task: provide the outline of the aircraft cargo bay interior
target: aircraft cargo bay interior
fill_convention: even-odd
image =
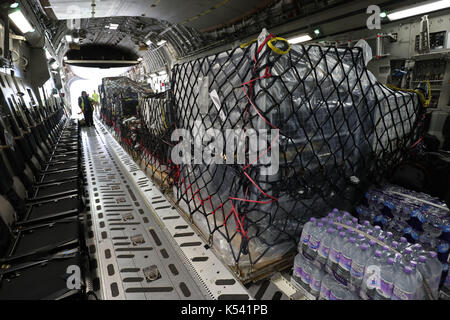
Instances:
[[[127,300],[188,301],[175,314],[211,316],[221,313],[260,316],[274,316],[262,301],[295,306],[312,300],[450,300],[450,187],[450,0],[419,1],[275,0],[106,0],[2,0],[0,10],[0,300]],[[239,301],[249,309],[221,309],[207,300]]]

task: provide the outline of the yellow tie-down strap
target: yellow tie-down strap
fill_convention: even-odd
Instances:
[[[285,39],[281,37],[273,37],[275,38],[271,38],[267,43],[267,44],[272,51],[280,55],[284,55],[288,53],[291,49],[291,47],[288,41]],[[282,41],[287,43],[288,47],[286,50],[282,50],[276,47],[275,47],[274,43],[278,42],[276,41]],[[243,49],[251,45],[256,42],[257,42],[257,39],[254,39],[250,41],[242,44],[239,46]]]
[[[428,94],[429,98],[427,99],[421,91],[412,89],[408,89],[400,88],[387,84],[387,87],[397,91],[409,92],[416,93],[419,97],[420,101],[422,104],[424,108],[428,108],[430,104],[432,98],[431,93],[431,86],[429,81],[425,81],[426,85],[427,83],[428,90]]]

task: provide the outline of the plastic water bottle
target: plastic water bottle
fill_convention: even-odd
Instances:
[[[430,287],[433,293],[436,293],[436,297],[439,290],[439,285],[441,281],[443,267],[440,261],[438,260],[436,252],[431,251],[428,255],[427,264],[428,264],[432,274],[433,280],[431,280]]]
[[[412,253],[412,254],[414,258],[418,258],[421,254],[421,252],[423,249],[422,245],[419,243],[417,243],[411,246],[410,247],[413,252]]]
[[[361,226],[361,229],[359,229],[363,232],[367,232],[367,229],[368,231],[371,227],[370,222],[367,220],[365,220]]]
[[[335,228],[335,224],[333,220],[332,219],[328,219],[327,225],[327,229],[330,228]]]
[[[333,281],[334,281],[330,275],[326,274],[323,278],[321,284],[320,292],[319,296],[319,300],[329,300],[330,294],[330,289]]]
[[[430,264],[427,264],[427,260],[428,260],[426,256],[422,255],[418,257],[418,261],[417,270],[421,273],[429,288],[434,299],[437,299],[438,295],[438,290],[436,290],[432,287],[435,280],[433,277],[434,277],[433,272],[430,267]]]
[[[351,227],[356,228],[356,227],[358,224],[358,219],[356,218],[348,217],[345,221],[344,223],[348,226]]]
[[[393,234],[392,232],[387,232],[385,237],[384,242],[387,246],[390,246],[393,241],[394,241]]]
[[[395,280],[391,300],[415,300],[416,296],[416,291],[418,287],[417,278],[413,272],[412,268],[406,265],[401,271],[397,273]]]
[[[347,235],[346,235],[348,239],[353,238],[355,238],[356,240],[357,234],[354,230],[350,229],[347,229]]]
[[[335,217],[342,215],[341,214],[340,210],[336,208],[335,207],[332,211],[332,213],[333,213]]]
[[[309,292],[310,288],[311,275],[313,270],[311,265],[309,261],[307,260],[305,260],[303,265],[300,284],[305,290]]]
[[[426,293],[425,288],[423,282],[423,278],[422,274],[418,271],[418,264],[416,261],[412,261],[411,260],[410,265],[413,271],[413,275],[417,278],[417,286],[415,296],[415,300],[424,300],[426,296]]]
[[[388,258],[386,264],[382,264],[380,270],[380,287],[376,289],[375,298],[377,300],[389,300],[391,299],[397,272],[394,258]]]
[[[337,270],[337,266],[338,266],[342,248],[345,242],[345,232],[341,231],[340,233],[339,231],[338,237],[335,237],[331,244],[329,256],[327,263],[325,268],[328,273],[332,274]]]
[[[375,251],[378,250],[378,244],[373,240],[369,240],[369,250],[371,254],[370,255],[370,256],[374,256],[375,255]]]
[[[399,244],[398,242],[394,240],[394,241],[391,242],[390,247],[396,251],[399,252]]]
[[[323,237],[320,243],[316,260],[318,264],[322,267],[326,265],[328,258],[330,250],[332,240],[334,239],[334,233],[336,230],[332,228],[329,228],[326,233]]]
[[[330,219],[334,219],[340,216],[340,213],[338,209],[337,208],[333,209],[328,215],[329,220]]]
[[[340,216],[334,219],[335,224],[336,223],[338,223],[342,224],[344,219],[342,216]]]
[[[399,246],[398,248],[400,252],[403,252],[408,246],[408,242],[406,238],[405,237],[401,237],[399,242]]]
[[[382,231],[380,226],[375,226],[373,229],[373,235],[374,237],[378,237],[378,236],[382,235]]]
[[[361,245],[368,242],[366,237],[362,234],[358,234],[356,242],[359,245]]]
[[[329,300],[351,300],[352,295],[351,294],[345,287],[338,283],[333,285],[332,286],[330,292],[330,296]]]
[[[310,236],[311,229],[313,228],[316,222],[316,220],[315,218],[311,218],[309,222],[308,222],[304,225],[299,244],[299,249],[298,251],[302,253],[305,253],[308,247],[308,244]]]
[[[377,241],[378,239],[379,243],[377,243],[379,247],[380,250],[384,250],[385,242],[384,244],[385,237],[383,235],[379,235],[377,238]],[[383,244],[380,244],[381,243]]]
[[[403,256],[409,261],[413,260],[414,259],[413,252],[413,251],[410,246],[409,246],[405,248],[402,253],[403,253]]]
[[[303,255],[310,260],[314,260],[316,253],[317,255],[317,250],[313,250],[316,244],[317,243],[313,241],[319,241],[317,240],[319,236],[319,235],[322,231],[323,224],[320,222],[318,222],[317,219],[315,223],[311,225],[309,232],[309,238],[307,243],[307,247],[303,251]],[[314,242],[313,245],[310,243]]]
[[[376,293],[376,289],[379,285],[379,279],[381,267],[383,263],[382,260],[382,254],[380,250],[375,250],[374,254],[367,262],[365,270],[364,276],[361,287],[360,294],[361,298],[365,300],[369,300],[374,299]]]
[[[339,260],[339,263],[335,275],[336,279],[343,284],[346,285],[349,283],[353,252],[355,251],[356,245],[356,239],[352,237],[344,244]]]
[[[309,292],[316,298],[318,298],[320,294],[322,280],[324,276],[324,273],[318,268],[314,268],[313,266],[312,271],[310,278],[310,288]]]
[[[399,248],[399,243],[397,241],[393,241],[391,244],[391,248],[397,252],[392,254],[395,256],[394,257],[394,259],[396,262],[400,260],[401,258],[402,260],[402,258]]]
[[[324,224],[321,222],[319,222],[316,227],[315,227],[311,230],[310,237],[308,244],[308,249],[306,257],[313,261],[316,260],[321,240],[323,238],[324,228]]]
[[[354,227],[353,222],[350,220],[346,220],[344,224],[348,227]],[[348,229],[349,231],[352,229]]]
[[[383,261],[387,261],[388,259],[389,258],[393,256],[393,253],[388,246],[383,246],[382,253],[382,257]]]
[[[350,282],[349,286],[350,290],[355,292],[359,292],[364,276],[367,261],[371,255],[371,251],[369,250],[369,246],[364,243],[360,245],[359,249],[353,257],[352,262],[350,274]]]
[[[344,219],[348,219],[351,218],[351,214],[349,212],[345,211],[344,211],[342,216]]]
[[[374,231],[372,229],[368,229],[366,232],[366,234],[367,234],[372,237],[374,237]]]
[[[294,260],[294,264],[293,277],[295,281],[299,284],[301,284],[301,279],[303,271],[305,260],[305,259],[302,254],[297,254],[297,255]]]

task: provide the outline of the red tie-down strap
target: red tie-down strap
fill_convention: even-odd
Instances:
[[[269,204],[278,201],[278,199],[264,192],[261,188],[247,173],[247,169],[260,159],[264,155],[270,151],[279,135],[279,133],[274,139],[269,147],[259,156],[255,162],[247,165],[243,170],[244,176],[269,200],[263,201],[252,200],[247,198],[248,188],[246,193],[245,198],[241,198],[229,197],[232,208],[225,218],[223,225],[226,226],[226,223],[232,214],[236,224],[236,232],[240,233],[242,237],[245,237],[249,242],[249,238],[245,229],[245,215],[240,215],[233,202],[233,201],[252,202],[250,203]],[[250,104],[261,119],[273,129],[279,129],[265,118],[261,113],[250,97],[252,93],[254,83],[260,80],[269,78],[273,76],[268,65],[262,76],[253,79],[246,82],[241,85],[245,95],[247,98]],[[192,201],[197,196],[201,206],[205,209],[205,204],[209,204],[212,210],[213,208],[212,201],[212,196],[208,195],[207,199],[202,199],[199,194],[200,188],[192,194]],[[270,39],[275,38],[271,33],[258,48],[257,55],[259,54]],[[185,178],[184,178],[179,182],[180,188],[183,184],[185,188],[183,195],[187,194],[188,190],[192,189],[192,184],[186,187]],[[220,203],[218,207],[213,210],[211,214],[215,214],[219,209],[223,211],[224,203]],[[257,70],[258,62],[257,56],[254,56],[255,65],[253,70]],[[181,173],[177,165],[178,171],[176,175],[177,179]],[[245,110],[245,118],[249,110]],[[245,89],[248,85],[248,90]]]
[[[247,198],[248,188],[246,192],[245,198],[241,198],[229,197],[232,207],[230,212],[223,223],[225,225],[232,213],[236,223],[236,231],[249,240],[247,233],[245,230],[245,215],[240,215],[233,202],[234,201],[248,202],[262,204],[269,204],[278,201],[278,199],[266,193],[262,189],[246,172],[249,167],[253,165],[263,156],[271,150],[275,142],[279,138],[279,133],[273,140],[270,145],[254,162],[249,164],[243,168],[243,175],[269,200],[265,201],[252,200]],[[273,76],[268,65],[264,71],[263,75],[248,81],[241,85],[244,93],[250,104],[261,119],[273,129],[280,129],[266,119],[251,99],[251,96],[255,82],[260,80],[269,78]],[[257,48],[257,55],[253,57],[255,62],[254,69],[255,71],[259,62],[257,57],[269,40],[275,37],[271,34],[269,34],[261,45]],[[249,109],[245,109],[244,118],[246,118]],[[247,86],[249,90],[245,90]]]
[[[173,168],[174,176],[173,175],[174,183],[175,184],[177,184],[179,180],[179,178],[181,174],[180,166],[178,164],[176,165],[173,163],[171,159],[169,159],[169,162],[171,166],[171,173]]]

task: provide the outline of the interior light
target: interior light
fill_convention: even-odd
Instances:
[[[115,30],[118,29],[119,25],[120,24],[115,24],[111,23],[109,26],[110,31],[111,30]]]
[[[142,59],[144,58],[140,57],[136,60],[140,62],[144,60]]]
[[[319,35],[321,34],[321,30],[319,28],[315,28],[317,29],[314,29],[314,34],[318,36]]]
[[[11,4],[10,7],[10,8],[15,9],[19,7],[19,3],[17,2],[15,2]]]
[[[9,17],[16,27],[23,33],[34,32],[35,30],[20,10],[12,11],[9,15]]]
[[[402,19],[413,16],[424,14],[435,11],[444,9],[450,7],[450,0],[441,0],[439,1],[435,1],[410,7],[405,9],[396,10],[386,15],[391,20],[397,20]]]
[[[146,43],[149,47],[152,43],[152,41],[151,40],[147,40]]]
[[[73,42],[75,43],[79,43],[80,42],[80,38],[79,37],[75,37],[74,39],[73,37]]]
[[[68,60],[68,57],[66,56],[64,56],[63,60],[66,61]]]
[[[71,41],[72,43],[73,39],[71,35],[69,34],[68,33],[65,37],[66,41],[70,43]]]
[[[387,17],[387,13],[385,12],[381,12],[380,15],[381,18],[386,18]]]
[[[290,38],[289,37],[288,42],[291,44],[296,44],[312,40],[312,37],[308,34],[305,34]]]
[[[156,45],[160,46],[164,45],[166,42],[166,40],[162,40],[156,43],[158,44]]]

